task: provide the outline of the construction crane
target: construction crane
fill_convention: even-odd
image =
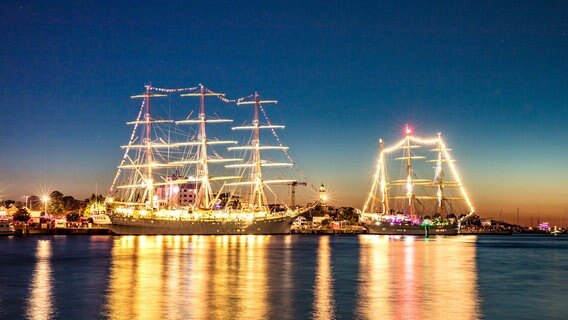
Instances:
[[[295,190],[296,186],[300,185],[301,186],[307,186],[307,183],[305,182],[301,182],[295,181],[288,184],[290,187],[290,208],[294,208],[295,206]]]

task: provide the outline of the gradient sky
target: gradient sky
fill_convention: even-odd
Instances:
[[[256,90],[280,102],[271,114],[274,121],[288,125],[282,137],[297,162],[315,184],[324,183],[333,191],[334,204],[361,207],[368,189],[377,151],[377,139],[399,140],[405,122],[414,126],[419,134],[443,133],[452,149],[467,188],[480,216],[497,217],[502,208],[503,217],[515,222],[517,207],[521,208],[521,223],[533,217],[561,224],[568,202],[568,5],[563,1],[283,1],[267,4],[263,1],[127,1],[110,4],[98,1],[4,1],[0,4],[2,44],[0,51],[0,198],[21,200],[23,195],[36,194],[49,188],[80,199],[109,187],[122,153],[119,146],[127,143],[130,128],[123,124],[136,116],[138,104],[128,98],[149,82],[158,87],[188,87],[200,83],[238,98]]]

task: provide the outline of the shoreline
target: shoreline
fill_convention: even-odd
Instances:
[[[46,229],[36,228],[27,228],[25,229],[16,229],[12,234],[1,234],[0,236],[13,236],[22,237],[40,235],[77,235],[81,236],[100,235],[118,236],[108,229],[106,228],[60,228]],[[322,229],[316,229],[312,230],[294,230],[287,234],[296,235],[329,235],[348,236],[365,234],[363,235],[370,235],[367,230],[344,230]],[[478,236],[499,236],[522,235],[559,236],[555,234],[538,232],[463,232],[452,236],[469,236],[473,235]],[[567,234],[559,234],[563,236]]]

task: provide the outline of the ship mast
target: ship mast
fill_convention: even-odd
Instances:
[[[146,94],[145,92],[146,98],[146,111],[145,115],[146,123],[146,140],[145,142],[147,146],[147,155],[146,159],[148,164],[147,169],[146,182],[148,194],[149,202],[149,207],[152,208],[154,207],[153,200],[153,195],[154,195],[152,183],[153,179],[152,178],[152,167],[151,165],[153,161],[151,139],[151,127],[150,122],[151,118],[150,114],[150,90],[151,86],[146,84]]]
[[[293,166],[293,163],[282,163],[272,162],[262,159],[261,154],[261,150],[287,150],[289,147],[281,146],[271,146],[261,145],[260,140],[260,129],[284,129],[286,126],[269,124],[261,126],[259,118],[259,109],[262,108],[262,104],[276,104],[277,100],[260,100],[260,95],[256,91],[253,96],[253,101],[245,101],[239,100],[236,105],[253,105],[254,111],[252,126],[247,126],[233,127],[232,130],[252,130],[252,139],[250,145],[231,147],[227,149],[231,150],[251,150],[251,156],[250,162],[241,164],[235,164],[224,166],[227,168],[250,168],[250,181],[237,182],[226,184],[235,186],[242,185],[250,185],[251,187],[248,201],[249,205],[253,211],[263,211],[267,210],[267,200],[264,186],[270,184],[278,184],[293,183],[297,180],[280,179],[274,180],[263,180],[262,167],[288,167]]]
[[[259,96],[257,92],[255,92],[254,97],[255,102],[254,107],[254,117],[253,121],[254,133],[253,144],[255,147],[253,155],[253,163],[255,164],[253,172],[253,181],[255,181],[254,190],[252,194],[251,203],[254,203],[257,208],[262,208],[265,201],[265,197],[264,189],[262,185],[261,156],[260,158],[259,121],[258,113],[259,105]]]
[[[384,141],[381,139],[379,139],[380,159],[379,167],[380,173],[380,188],[382,196],[381,203],[382,201],[382,214],[389,214],[389,204],[388,200],[386,172],[385,166],[384,147]]]
[[[412,172],[412,158],[410,140],[411,142],[411,130],[407,125],[405,129],[407,135],[406,140],[406,146],[407,158],[406,156],[407,163],[406,168],[407,166],[406,191],[406,197],[407,195],[411,219],[414,219],[415,211],[413,199],[413,195]]]
[[[119,168],[135,168],[133,169],[143,168],[145,172],[143,176],[141,185],[144,189],[144,193],[141,199],[146,199],[147,207],[153,210],[154,206],[154,190],[153,167],[159,166],[154,163],[153,150],[154,146],[152,142],[152,124],[156,122],[163,122],[158,120],[154,120],[151,116],[151,98],[156,97],[164,97],[167,95],[157,94],[151,94],[151,85],[145,85],[146,93],[139,95],[131,96],[132,99],[143,98],[145,106],[144,115],[143,114],[144,119],[128,123],[133,125],[141,124],[145,126],[145,137],[141,145],[133,146],[129,147],[139,147],[145,149],[145,164],[120,165]],[[172,121],[165,120],[165,122],[170,122]]]
[[[199,97],[200,101],[200,111],[197,120],[188,120],[176,121],[176,124],[198,124],[199,128],[197,140],[183,143],[185,145],[196,145],[199,149],[195,160],[189,160],[181,161],[178,163],[196,164],[196,176],[195,181],[199,183],[197,196],[195,203],[195,207],[207,210],[212,209],[215,200],[210,181],[214,179],[218,180],[236,178],[238,177],[210,177],[209,172],[209,162],[224,162],[239,161],[242,159],[230,159],[220,158],[210,159],[208,153],[208,145],[213,144],[236,144],[238,141],[230,141],[208,140],[206,129],[206,123],[232,122],[234,120],[226,119],[207,119],[205,109],[205,96],[224,97],[224,94],[211,91],[207,89],[200,83],[198,93],[181,94],[182,97]]]
[[[209,171],[207,161],[208,156],[207,151],[206,119],[205,114],[205,107],[204,103],[205,97],[204,86],[200,84],[200,109],[199,118],[200,122],[199,127],[198,141],[202,142],[201,143],[200,148],[200,160],[197,167],[197,177],[201,177],[201,185],[197,199],[202,201],[201,205],[206,208],[209,208],[213,192],[210,185],[209,180]]]
[[[444,189],[444,182],[443,178],[444,178],[442,162],[443,162],[442,154],[444,150],[442,149],[441,138],[441,133],[438,133],[438,140],[436,150],[437,148],[437,168],[438,188],[437,195],[438,201],[439,213],[443,216],[445,212]]]
[[[379,151],[376,169],[375,170],[372,186],[364,205],[363,210],[364,213],[378,213],[387,214],[389,210],[388,192],[387,183],[385,164],[385,158],[384,141],[381,139],[379,139]],[[377,209],[377,197],[380,190],[380,202],[381,206],[380,209]]]
[[[425,183],[424,179],[415,179],[414,174],[413,159],[422,159],[426,157],[422,156],[417,156],[412,153],[412,148],[420,148],[420,145],[411,145],[411,142],[415,142],[417,139],[412,134],[412,129],[406,124],[405,129],[406,137],[401,142],[391,149],[399,148],[403,149],[403,156],[395,159],[396,160],[401,160],[405,161],[406,171],[406,176],[404,180],[399,180],[391,181],[389,185],[394,185],[403,186],[405,191],[405,196],[395,196],[390,198],[395,199],[404,199],[407,201],[407,205],[411,219],[416,218],[416,213],[415,200],[424,198],[425,197],[415,195],[414,188],[415,185],[422,185]]]
[[[443,142],[441,133],[438,132],[435,144],[435,149],[429,150],[437,153],[436,159],[426,161],[436,163],[434,179],[431,184],[437,188],[436,197],[434,197],[437,201],[437,209],[439,214],[443,216],[449,213],[445,203],[450,200],[466,200],[465,198],[452,196],[448,197],[445,190],[449,187],[456,187],[461,188],[461,183],[458,181],[447,180],[445,175],[444,166],[444,162],[451,166],[452,161],[449,157],[448,151],[451,151],[452,149],[447,148]],[[461,193],[464,194],[463,188]]]

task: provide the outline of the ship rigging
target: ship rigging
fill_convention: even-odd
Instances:
[[[294,167],[294,163],[276,133],[276,129],[284,129],[284,125],[272,125],[262,105],[275,104],[276,100],[261,100],[258,93],[242,98],[232,100],[201,85],[192,88],[170,89],[158,88],[147,85],[143,94],[132,96],[133,99],[143,99],[137,119],[126,124],[134,126],[129,143],[123,146],[124,155],[118,167],[107,202],[113,209],[111,230],[120,234],[268,234],[289,232],[292,219],[310,207],[300,208],[286,205],[276,187],[281,185],[285,191],[294,183],[301,185],[296,178],[270,175],[265,169],[282,169]],[[250,125],[233,126],[231,132],[251,131],[251,140],[240,146],[237,140],[222,140],[210,135],[210,125],[230,123],[234,120],[209,116],[204,101],[209,97],[214,97],[227,104],[253,107],[253,119]],[[195,97],[199,100],[198,117],[187,116],[184,120],[155,119],[154,99],[165,98],[171,99],[172,93],[182,98]],[[278,144],[261,143],[261,131],[269,130]],[[278,161],[265,154],[280,151],[288,161]],[[261,111],[267,123],[261,123],[259,115]],[[232,158],[229,153],[240,153]],[[179,221],[171,225],[170,220]],[[229,148],[217,148],[224,145]]]
[[[459,222],[474,214],[474,208],[464,187],[449,149],[439,132],[434,138],[424,139],[412,134],[412,130],[406,125],[404,138],[393,145],[387,148],[383,140],[379,139],[379,153],[371,188],[363,207],[361,215],[363,221],[367,221],[367,225],[374,229],[374,224],[383,225],[389,224],[397,227],[398,232],[404,234],[414,226],[437,225],[445,226],[450,225],[459,225]],[[429,147],[430,154],[426,155],[417,153],[422,147]],[[395,168],[398,161],[400,165],[398,173]],[[382,227],[382,232],[388,233],[388,228]],[[423,232],[419,227],[416,232]],[[403,228],[399,226],[408,226]]]

